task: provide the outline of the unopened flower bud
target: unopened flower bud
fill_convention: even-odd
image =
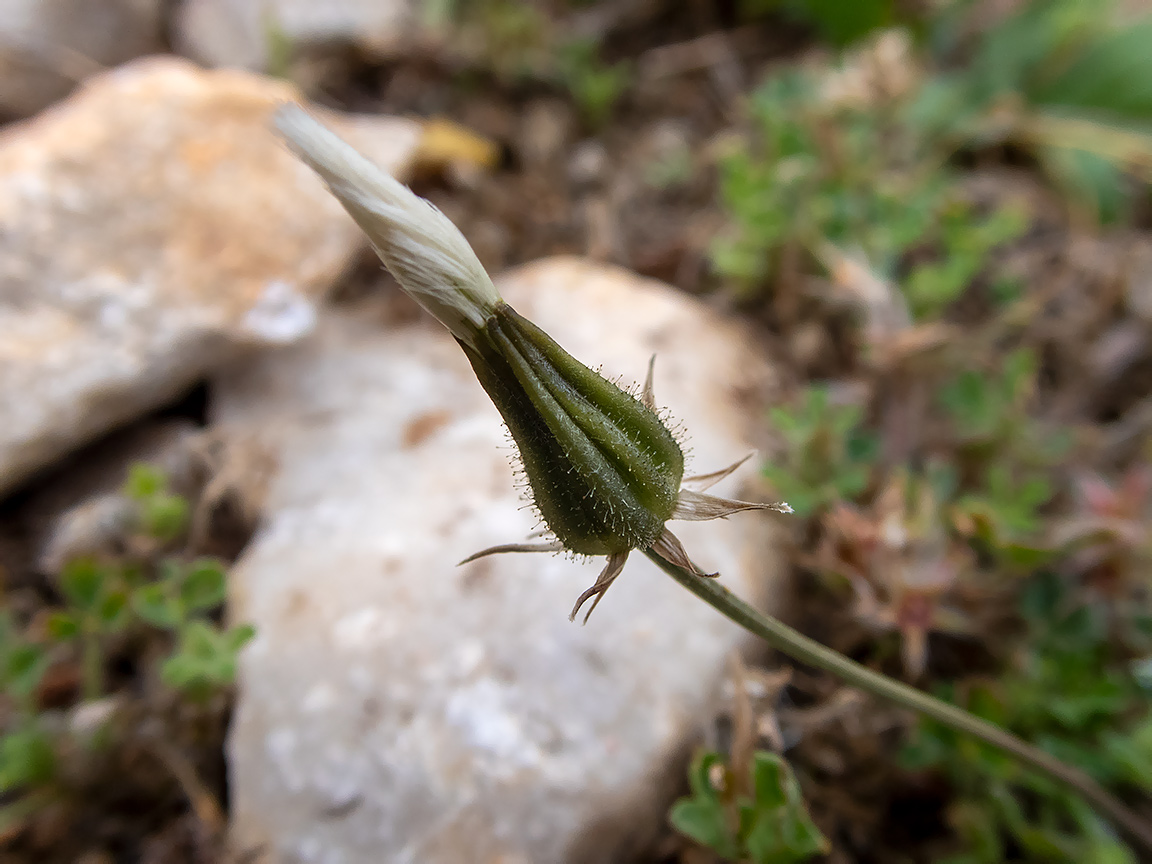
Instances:
[[[484,326],[478,350],[465,349],[478,378],[503,417],[519,449],[524,470],[543,519],[566,550],[589,555],[608,555],[651,546],[662,533],[664,523],[673,516],[685,460],[675,437],[648,406],[577,361],[543,331],[503,303]]]
[[[516,442],[536,507],[556,540],[544,543],[503,545],[484,550],[465,561],[497,552],[562,551],[609,557],[596,583],[579,597],[571,616],[590,598],[589,614],[621,571],[632,549],[646,549],[700,576],[708,575],[693,564],[665,523],[672,519],[706,520],[753,508],[792,512],[786,504],[760,504],[706,496],[702,490],[726,476],[745,460],[712,474],[684,479],[684,455],[674,435],[656,413],[652,387],[652,364],[640,398],[626,392],[570,356],[554,340],[503,301],[460,231],[437,209],[390,177],[294,105],[280,110],[275,123],[290,145],[323,179],[366,234],[403,289],[446,326],[461,344],[480,382],[500,412]]]

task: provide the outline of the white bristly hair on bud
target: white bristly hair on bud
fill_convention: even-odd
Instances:
[[[475,348],[475,336],[501,300],[491,280],[460,230],[431,203],[413,193],[296,105],[287,103],[277,111],[273,123],[293,151],[325,180],[330,189],[368,237],[375,250],[403,289],[461,340]]]

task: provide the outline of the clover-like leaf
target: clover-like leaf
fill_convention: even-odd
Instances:
[[[184,618],[184,610],[179,600],[172,596],[171,589],[163,582],[145,584],[132,592],[131,603],[132,608],[141,619],[156,627],[164,629],[176,629]]]
[[[741,820],[747,827],[742,832],[747,853],[755,864],[792,864],[829,851],[829,844],[812,821],[804,806],[799,787],[787,763],[775,754],[760,751],[754,755],[752,769],[754,799],[740,808],[746,815]]]
[[[180,596],[185,608],[189,613],[209,610],[223,603],[226,597],[226,573],[222,563],[214,559],[201,559],[194,562],[186,568],[180,588]]]
[[[726,858],[737,858],[740,850],[733,828],[729,823],[731,818],[718,791],[713,787],[711,776],[715,766],[723,767],[723,758],[716,752],[704,752],[697,755],[689,769],[689,779],[692,795],[677,801],[670,810],[669,819],[674,829]]]
[[[161,678],[170,686],[183,691],[193,698],[205,699],[214,691],[235,683],[238,651],[255,635],[255,629],[249,625],[240,625],[223,632],[207,621],[196,619],[187,622],[181,627],[176,653],[165,661],[161,669]]]

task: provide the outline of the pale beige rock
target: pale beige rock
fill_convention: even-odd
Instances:
[[[695,736],[709,718],[725,655],[748,644],[746,635],[635,554],[586,627],[568,622],[568,612],[603,564],[542,555],[506,555],[456,567],[467,554],[497,543],[522,541],[535,524],[514,482],[506,433],[456,343],[431,319],[386,327],[367,314],[326,313],[315,336],[215,384],[220,431],[260,432],[281,466],[271,485],[263,526],[232,574],[231,616],[254,624],[259,633],[242,658],[238,708],[228,748],[235,840],[262,862],[469,864],[473,862],[604,862],[632,860],[661,827]],[[691,468],[714,470],[747,453],[757,432],[772,371],[749,333],[675,290],[631,274],[569,258],[527,265],[497,282],[506,299],[580,358],[630,382],[642,378],[649,356],[657,351],[656,394],[687,429]],[[693,558],[754,603],[770,604],[779,574],[773,515],[742,514],[725,521],[674,524]],[[728,479],[717,492],[757,494]],[[755,479],[751,466],[737,477]]]
[[[241,72],[200,70],[183,60],[150,57],[95,78],[71,98],[38,117],[0,131],[0,493],[65,452],[171,398],[244,346],[290,342],[313,327],[318,299],[332,285],[362,241],[358,230],[311,172],[290,155],[267,127],[272,109],[297,95],[287,84]],[[401,119],[323,115],[326,121],[387,169],[403,174],[418,144],[419,127]]]
[[[326,44],[342,44],[356,47],[374,56],[383,57],[394,52],[409,40],[417,23],[419,5],[409,0],[213,0],[184,0],[175,11],[175,41],[179,50],[208,65],[238,67],[261,71],[267,71],[274,41],[284,41],[291,49]]]
[[[77,83],[110,66],[163,49],[162,0],[0,0],[0,113],[23,117],[32,114],[67,94]]]

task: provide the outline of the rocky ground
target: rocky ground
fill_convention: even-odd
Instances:
[[[782,327],[779,307],[735,292],[709,266],[708,248],[722,223],[714,169],[762,71],[813,48],[812,33],[782,19],[740,25],[725,4],[621,2],[574,12],[562,24],[602,41],[604,57],[630,61],[628,92],[605,118],[556,83],[509,71],[461,34],[446,38],[405,4],[295,2],[102,0],[86,19],[56,3],[0,1],[0,201],[0,574],[9,613],[34,635],[48,633],[66,563],[86,554],[229,561],[227,606],[212,621],[255,626],[231,687],[193,704],[174,696],[154,670],[173,638],[130,629],[105,640],[104,693],[87,699],[81,653],[58,644],[32,699],[64,729],[102,728],[93,704],[112,718],[114,745],[67,756],[72,769],[34,817],[0,820],[1,862],[713,861],[668,828],[665,816],[695,745],[730,746],[749,692],[760,709],[757,741],[786,743],[820,780],[804,787],[817,822],[835,841],[829,861],[920,860],[946,830],[947,787],[936,777],[896,770],[891,757],[908,719],[806,671],[764,672],[765,657],[742,632],[636,560],[585,628],[568,622],[567,611],[597,566],[561,558],[490,559],[457,569],[466,554],[532,532],[500,423],[451,338],[394,288],[347,215],[269,131],[268,117],[280,101],[302,99],[335,131],[436,203],[465,232],[507,299],[580,358],[632,383],[655,352],[657,398],[683,426],[693,468],[708,472],[771,442],[764,412],[805,376],[838,366],[837,322]],[[846,653],[861,652],[861,627],[787,556],[786,531],[758,514],[683,529],[692,554],[746,599],[796,618]],[[1124,291],[1113,251],[1138,268],[1148,245],[1134,230],[1105,241],[1062,223],[1019,253],[1033,271]],[[1147,320],[1130,314],[1121,327],[1101,323],[1091,411],[1130,421],[1121,446],[1145,434],[1124,393],[1147,390]],[[122,479],[138,460],[160,466],[189,509],[183,534],[143,549],[129,524]],[[936,672],[986,663],[979,648],[965,641],[934,643]],[[721,493],[771,496],[750,464]]]

